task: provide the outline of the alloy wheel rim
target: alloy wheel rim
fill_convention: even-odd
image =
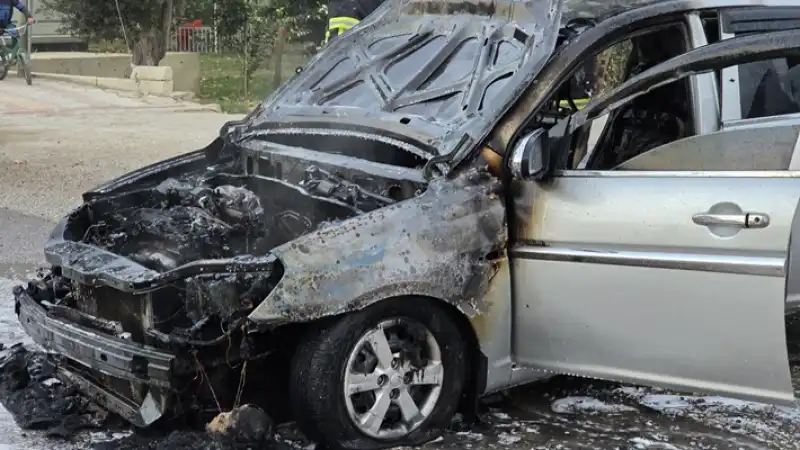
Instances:
[[[345,370],[343,388],[346,407],[352,423],[365,435],[381,440],[396,439],[407,435],[421,426],[433,411],[440,397],[443,382],[444,368],[442,363],[441,348],[430,330],[419,322],[405,318],[395,318],[383,321],[362,335],[350,353]]]

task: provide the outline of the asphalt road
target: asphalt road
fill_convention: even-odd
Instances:
[[[31,89],[12,76],[0,84],[0,174],[0,341],[6,345],[26,340],[15,321],[10,292],[11,287],[28,276],[42,260],[41,245],[58,218],[79,203],[80,192],[136,167],[205,145],[212,140],[223,123],[237,117],[199,110],[197,106],[166,99],[132,99],[99,90],[37,80]],[[800,449],[800,408],[778,408],[715,397],[686,397],[649,389],[627,387],[587,380],[563,378],[511,391],[508,396],[491,400],[486,410],[484,426],[453,431],[426,447],[439,450],[551,449]],[[18,431],[8,414],[0,409],[0,450],[84,448],[86,439],[103,438],[102,433],[84,436],[84,440],[68,444],[48,441],[36,433]],[[281,430],[282,437],[305,445],[292,427]]]

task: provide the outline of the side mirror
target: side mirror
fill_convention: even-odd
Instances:
[[[550,157],[547,147],[547,133],[545,129],[537,129],[521,138],[514,147],[508,161],[510,172],[514,179],[528,181],[538,181],[544,178],[548,175],[550,167]]]

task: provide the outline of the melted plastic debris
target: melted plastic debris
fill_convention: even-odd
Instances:
[[[40,353],[27,351],[20,343],[11,347],[0,359],[0,399],[19,427],[25,430],[43,430],[48,437],[69,438],[80,430],[90,428],[116,428],[122,426],[122,421],[108,413],[78,393],[76,388],[52,381],[56,368]]]

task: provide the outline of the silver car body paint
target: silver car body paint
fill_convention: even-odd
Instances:
[[[785,261],[794,212],[800,198],[800,174],[796,177],[751,176],[747,173],[672,173],[664,177],[638,171],[607,174],[590,172],[562,174],[547,185],[520,184],[518,228],[523,234],[511,251],[515,298],[515,343],[514,353],[520,365],[567,373],[702,392],[713,392],[761,401],[787,403],[794,400],[788,365],[784,324],[785,302]],[[692,215],[709,211],[738,214],[754,211],[769,215],[770,225],[762,229],[745,229],[734,225],[710,227],[694,224]],[[525,243],[545,242],[546,246]]]
[[[800,231],[800,215],[795,215],[800,199],[800,172],[795,172],[800,160],[800,118],[793,115],[758,119],[721,121],[729,98],[723,96],[720,106],[714,73],[692,75],[690,86],[696,136],[655,148],[611,171],[576,170],[559,172],[547,182],[513,182],[510,253],[513,288],[513,355],[519,382],[540,377],[542,373],[564,373],[784,404],[794,404],[786,345],[785,314],[800,302],[800,242],[796,239],[789,249],[792,231]],[[691,46],[696,48],[707,44],[699,16],[689,11],[685,18]],[[737,6],[750,1],[697,2],[697,8]],[[767,6],[800,6],[800,2],[764,2],[756,3]]]

